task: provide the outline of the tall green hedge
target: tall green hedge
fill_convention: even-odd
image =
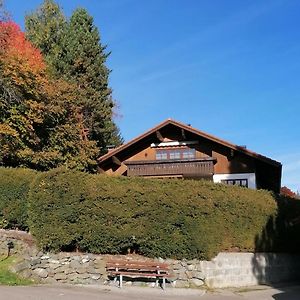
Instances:
[[[31,183],[36,176],[36,172],[32,170],[19,168],[20,169],[8,168],[0,168],[0,228],[7,228],[14,229],[16,228],[26,230],[28,229],[27,218],[28,220],[27,209],[27,199],[30,186]]]
[[[9,202],[10,212],[14,206],[20,217],[16,217],[10,224],[22,224],[25,229],[27,224],[43,250],[66,251],[78,250],[96,253],[121,253],[134,252],[153,257],[190,258],[209,259],[221,251],[281,251],[288,252],[300,250],[299,232],[300,201],[280,197],[264,190],[256,191],[239,187],[216,184],[207,181],[152,179],[117,177],[108,177],[104,175],[93,175],[60,169],[35,174],[25,170],[0,170],[0,175],[11,172],[12,178],[1,181],[1,188],[10,185],[5,191],[7,199],[0,198],[0,212],[4,204]],[[24,199],[28,197],[27,206]]]
[[[76,248],[85,251],[97,253],[125,253],[130,250],[149,256],[155,256],[179,258],[210,258],[220,251],[236,249],[244,251],[253,251],[261,246],[262,250],[273,250],[274,243],[268,247],[258,242],[269,221],[277,219],[278,215],[277,203],[273,195],[266,191],[256,191],[239,187],[230,187],[205,181],[152,179],[117,177],[109,177],[102,175],[90,175],[72,171],[55,170],[39,175],[30,193],[30,228],[40,243],[42,247],[48,250],[72,250]]]

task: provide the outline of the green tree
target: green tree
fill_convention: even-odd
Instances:
[[[86,130],[89,140],[96,141],[97,145],[102,153],[106,151],[106,146],[109,144],[119,145],[122,141],[119,130],[113,120],[113,111],[115,107],[115,103],[112,98],[112,92],[108,84],[110,70],[105,65],[109,53],[105,53],[106,47],[101,45],[100,36],[97,27],[93,24],[93,19],[86,10],[80,8],[75,10],[69,21],[66,22],[65,18],[59,6],[52,0],[45,0],[43,4],[37,11],[26,17],[26,26],[27,36],[33,43],[36,47],[40,48],[42,52],[46,57],[57,77],[63,77],[76,86],[77,92],[78,117],[81,121]]]
[[[105,53],[106,47],[101,45],[99,32],[93,23],[93,19],[85,9],[78,8],[72,15],[63,41],[63,45],[65,50],[62,59],[61,73],[66,75],[69,79],[76,82],[81,96],[80,104],[82,107],[84,122],[89,131],[89,137],[93,140],[97,141],[98,146],[102,149],[108,144],[120,144],[120,137],[117,129],[113,121],[113,112],[114,102],[111,95],[112,92],[108,85],[108,81],[110,70],[104,65],[109,54]]]
[[[48,64],[55,74],[57,68],[56,64],[60,62],[61,54],[62,49],[61,44],[64,33],[66,29],[67,22],[65,17],[60,7],[57,3],[52,0],[45,0],[43,4],[33,13],[25,17],[26,35],[27,39],[31,41],[35,47],[39,48],[43,54]]]

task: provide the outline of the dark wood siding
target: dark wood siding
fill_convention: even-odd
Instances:
[[[210,159],[202,159],[178,160],[165,160],[143,161],[128,161],[124,163],[127,167],[127,176],[164,176],[199,177],[211,177],[214,172],[214,161],[211,157]]]

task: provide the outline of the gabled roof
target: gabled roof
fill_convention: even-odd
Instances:
[[[100,163],[111,157],[116,155],[129,147],[168,125],[173,125],[188,132],[192,133],[201,137],[219,144],[234,150],[245,154],[249,156],[267,163],[276,166],[281,167],[281,163],[259,154],[242,147],[223,140],[199,130],[196,129],[190,126],[177,121],[170,119],[168,119],[149,130],[137,137],[126,143],[98,158],[98,162]]]

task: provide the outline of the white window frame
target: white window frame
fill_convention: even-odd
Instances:
[[[256,189],[256,178],[255,173],[236,173],[232,174],[214,174],[213,177],[213,181],[216,183],[221,183],[222,180],[235,180],[235,179],[239,180],[243,179],[247,179],[248,183],[248,188],[252,189]]]

